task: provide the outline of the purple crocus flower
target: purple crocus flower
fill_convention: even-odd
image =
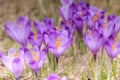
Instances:
[[[111,36],[116,37],[116,36],[118,33],[120,29],[120,17],[116,17],[115,15],[108,15],[107,18],[107,22],[105,23],[103,23],[102,32],[100,33],[102,33],[104,38],[104,42]]]
[[[69,35],[67,30],[63,30],[61,31],[51,31],[45,34],[44,37],[45,43],[48,48],[48,49],[56,58],[56,59],[58,63],[58,59],[63,52],[65,50],[69,47],[72,42],[72,36],[70,36],[70,33]]]
[[[103,36],[97,31],[99,30],[94,29],[96,30],[90,30],[88,29],[86,33],[86,37],[84,34],[83,36],[83,40],[86,45],[92,52],[94,56],[95,61],[96,60],[96,56],[99,49],[102,44],[103,40]]]
[[[33,46],[37,45],[40,49],[43,39],[43,34],[39,32],[30,32],[29,38],[28,38],[31,45]]]
[[[112,61],[118,54],[119,52],[120,54],[120,40],[117,41],[116,38],[114,38],[110,36],[106,42],[105,41],[104,47],[108,55],[111,59]]]
[[[22,69],[24,65],[24,60],[23,55],[24,53],[22,49],[20,49],[17,51],[16,51],[12,48],[10,48],[8,52],[8,56],[2,55],[2,58],[1,59],[3,64],[11,71],[14,76],[16,80],[18,80],[21,72],[22,72]]]
[[[48,31],[52,28],[53,24],[53,20],[50,18],[45,18],[41,21],[43,22],[40,22],[36,20],[34,22],[34,26],[37,32],[41,32],[43,35],[43,33]]]
[[[66,77],[64,77],[61,79],[60,78],[60,77],[53,73],[51,73],[47,76],[49,77],[44,79],[44,80],[67,80]]]
[[[94,28],[92,26],[92,24],[95,24],[93,23],[101,19],[102,22],[104,19],[104,15],[105,11],[100,9],[95,8],[97,7],[90,6],[88,10],[89,15],[88,15],[87,19],[87,23],[90,28]]]
[[[30,33],[31,25],[30,27],[30,22],[28,18],[29,17],[25,17],[25,18],[21,16],[20,15],[16,23],[17,24],[14,24],[10,21],[8,21],[5,25],[5,29],[10,37],[17,42],[23,47],[26,47],[28,37]]]
[[[36,76],[38,72],[38,71],[44,63],[44,62],[46,58],[46,48],[43,48],[42,51],[39,51],[39,50],[38,46],[34,46],[32,51],[30,54],[29,50],[26,49],[25,52],[25,58],[28,64],[32,69],[34,72]]]
[[[71,2],[67,2],[69,3],[65,5],[61,5],[63,6],[58,8],[59,13],[62,18],[66,23],[67,25],[72,24],[72,20],[74,13],[76,10],[76,5],[72,2],[70,1],[72,0],[67,0]],[[66,0],[62,0],[60,1],[65,1]],[[62,3],[63,2],[61,2],[61,3]]]

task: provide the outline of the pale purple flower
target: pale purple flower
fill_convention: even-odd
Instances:
[[[5,25],[5,29],[9,36],[14,40],[19,43],[22,47],[26,47],[27,42],[29,34],[30,34],[30,31],[31,27],[30,22],[28,18],[29,17],[25,17],[25,18],[21,16],[20,15],[16,23],[14,24],[10,21],[8,21]]]
[[[32,52],[30,52],[30,51],[26,49],[24,52],[25,52],[25,58],[27,62],[28,66],[29,65],[36,75],[37,75],[37,74],[39,70],[42,66],[43,65],[46,58],[46,48],[43,48],[41,52],[38,47],[39,46],[34,46]]]
[[[18,80],[23,68],[24,64],[24,56],[23,58],[24,53],[22,49],[20,49],[17,51],[16,51],[12,48],[10,48],[8,52],[8,56],[2,55],[2,59],[1,57],[2,62],[8,69],[9,71],[10,69],[10,73],[11,71],[14,76],[16,80]]]
[[[120,52],[120,40],[117,41],[116,38],[111,37],[110,36],[106,42],[105,41],[104,47],[108,55],[111,59],[112,61]]]

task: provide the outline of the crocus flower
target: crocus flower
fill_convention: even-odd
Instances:
[[[100,19],[103,21],[104,19],[104,15],[105,11],[92,6],[90,6],[88,10],[89,15],[87,17],[87,23],[90,28],[92,28],[92,26],[90,25],[95,24],[93,23]]]
[[[114,38],[110,36],[106,42],[105,41],[104,47],[108,55],[111,59],[112,61],[118,54],[119,52],[120,54],[120,40],[117,41],[116,38]]]
[[[94,29],[96,30],[90,30],[88,29],[86,33],[86,37],[84,34],[83,36],[83,40],[86,45],[92,52],[94,56],[95,61],[96,60],[96,56],[99,49],[102,44],[103,40],[103,36],[97,31],[99,30]]]
[[[61,31],[51,31],[45,34],[44,37],[45,43],[48,48],[48,49],[56,58],[56,59],[58,63],[58,59],[63,52],[65,50],[69,47],[72,42],[72,36],[69,36],[70,34],[69,35],[67,30],[63,30]]]
[[[42,65],[43,65],[46,58],[46,48],[43,48],[42,51],[39,51],[39,50],[38,46],[34,46],[32,51],[30,54],[30,51],[26,49],[25,52],[25,58],[27,62],[27,64],[31,67],[35,74],[36,76],[38,72]]]
[[[40,22],[36,20],[34,22],[34,26],[37,31],[37,32],[41,32],[43,35],[43,33],[48,31],[52,28],[53,24],[53,20],[50,18],[45,18]]]
[[[43,41],[43,34],[38,30],[37,30],[33,32],[31,31],[28,39],[31,45],[34,46],[36,45],[40,48]]]
[[[10,48],[8,52],[8,56],[2,55],[2,58],[1,59],[3,64],[11,71],[15,78],[15,80],[18,80],[20,75],[22,71],[22,69],[24,65],[24,61],[23,54],[24,54],[23,50],[19,49],[20,50],[16,51],[12,48]]]
[[[118,33],[120,29],[120,17],[116,17],[115,15],[108,15],[107,18],[107,22],[102,24],[104,25],[103,26],[102,33],[104,37],[104,42],[111,36],[116,37],[116,36]]]
[[[69,4],[63,5],[62,6],[58,8],[59,13],[62,18],[66,23],[66,24],[70,25],[68,24],[72,24],[72,20],[74,13],[76,10],[76,5],[72,2],[71,1],[73,0],[67,0],[71,2],[66,2]],[[62,4],[62,1],[66,1],[65,0],[61,0],[61,2]]]
[[[23,47],[26,47],[28,37],[30,33],[31,25],[30,27],[30,22],[28,18],[29,17],[25,17],[25,18],[21,16],[20,15],[16,23],[17,24],[14,24],[10,21],[8,21],[5,25],[5,29],[10,37],[17,42]]]
[[[60,78],[60,77],[53,73],[50,73],[47,78],[43,79],[46,80],[68,80],[64,77],[61,79]]]

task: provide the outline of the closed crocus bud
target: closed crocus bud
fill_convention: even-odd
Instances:
[[[8,21],[5,25],[5,29],[9,36],[15,41],[19,43],[22,47],[26,47],[27,42],[29,34],[30,34],[30,31],[31,27],[30,22],[28,18],[29,17],[25,17],[25,19],[23,16],[19,16],[19,17],[16,23],[14,24],[10,21]]]
[[[96,56],[99,49],[103,42],[103,36],[97,31],[99,30],[94,29],[96,30],[90,30],[88,29],[85,36],[84,34],[83,36],[83,40],[86,45],[92,52],[94,56],[95,61],[96,60]]]
[[[105,41],[104,47],[107,53],[111,60],[113,60],[120,52],[120,40],[117,41],[115,37],[114,39],[111,35],[106,42]]]

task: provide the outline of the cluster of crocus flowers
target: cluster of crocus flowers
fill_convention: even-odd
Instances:
[[[95,59],[96,57],[96,55],[99,50],[100,47],[103,46],[110,58],[113,59],[119,52],[120,51],[116,49],[118,49],[119,41],[117,43],[116,38],[116,37],[119,32],[120,28],[120,17],[113,15],[108,15],[106,19],[108,20],[105,20],[105,15],[104,17],[105,11],[106,10],[102,10],[90,5],[88,4],[90,3],[85,3],[81,1],[77,2],[79,3],[74,3],[74,1],[72,0],[67,1],[65,0],[60,0],[62,4],[61,8],[60,6],[59,9],[59,13],[63,20],[66,24],[67,26],[69,22],[69,25],[75,26],[71,28],[75,28],[75,31],[76,29],[78,33],[83,33],[83,37],[82,37],[84,42],[86,45],[92,52],[94,56]],[[83,30],[84,27],[86,27],[86,31]],[[108,48],[111,48],[111,51],[108,50]],[[110,38],[112,37],[113,39]]]
[[[5,29],[9,36],[20,45],[19,51],[15,51],[12,47],[8,52],[8,56],[5,56],[3,52],[0,52],[0,59],[3,63],[13,74],[16,80],[18,80],[22,71],[23,66],[25,61],[34,72],[36,76],[39,70],[45,62],[46,56],[47,51],[48,51],[54,55],[56,59],[57,63],[59,58],[63,53],[71,44],[73,39],[73,34],[75,30],[79,33],[82,33],[82,38],[86,46],[91,50],[93,54],[95,59],[96,59],[97,53],[99,50],[101,46],[105,49],[107,53],[111,60],[113,60],[117,55],[120,51],[119,49],[120,47],[120,40],[117,40],[116,37],[119,32],[120,28],[120,17],[113,15],[109,15],[108,14],[107,19],[105,22],[104,17],[105,11],[97,8],[93,6],[91,6],[87,3],[82,2],[74,3],[73,0],[60,0],[62,4],[62,7],[59,7],[59,13],[63,20],[61,22],[60,27],[58,26],[54,26],[53,24],[53,20],[50,18],[44,18],[42,21],[34,20],[34,29],[36,29],[32,31],[31,28],[30,20],[26,17],[20,16],[14,25],[11,21],[8,21],[5,25]],[[50,74],[45,80],[60,80],[60,78],[54,74]],[[27,43],[29,42],[33,49],[31,50],[30,51],[27,47]],[[41,48],[42,44],[44,44],[44,48],[42,50]],[[86,29],[86,31],[83,30],[84,26]],[[63,79],[61,80],[65,80],[67,79]]]
[[[45,18],[40,22],[36,20],[34,22],[34,29],[36,29],[32,31],[31,28],[30,20],[26,17],[20,16],[17,21],[16,24],[14,24],[10,21],[8,21],[5,25],[5,29],[9,36],[20,45],[20,49],[17,51],[13,50],[15,49],[10,49],[8,52],[8,56],[5,56],[3,52],[0,53],[0,59],[3,63],[13,74],[16,80],[18,80],[21,72],[24,65],[24,63],[25,61],[28,65],[33,71],[35,75],[37,75],[39,70],[42,66],[43,65],[46,58],[46,52],[49,51],[55,56],[57,60],[65,50],[69,47],[72,42],[72,37],[73,30],[69,28],[66,24],[61,24],[61,27],[56,26],[55,28],[53,25],[53,20],[50,18]],[[30,51],[27,47],[28,44],[26,43],[30,43],[33,49],[31,50]],[[44,44],[45,44],[43,49],[41,49],[41,45]]]

